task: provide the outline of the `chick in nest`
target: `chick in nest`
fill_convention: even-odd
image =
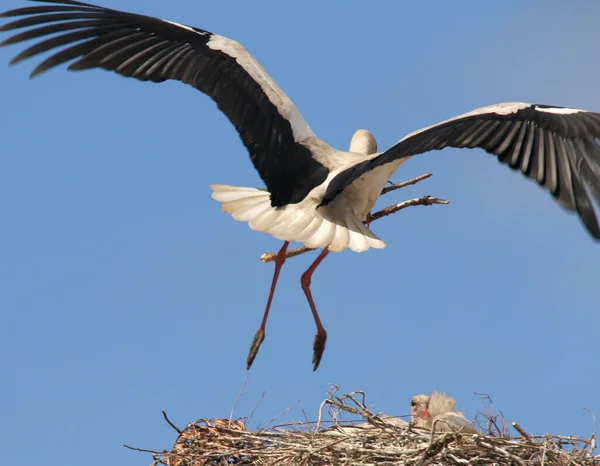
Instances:
[[[460,432],[472,434],[479,433],[461,412],[455,410],[456,402],[454,398],[436,391],[429,395],[421,394],[413,397],[410,404],[411,408],[411,419],[414,426],[424,428],[430,430],[434,427],[436,432]]]

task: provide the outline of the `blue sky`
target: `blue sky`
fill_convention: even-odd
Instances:
[[[175,437],[160,415],[162,408],[181,426],[200,417],[227,417],[247,375],[244,358],[263,311],[273,267],[257,260],[263,252],[278,249],[281,243],[230,219],[210,197],[209,183],[262,186],[234,129],[209,98],[180,83],[152,84],[125,79],[103,71],[68,73],[62,68],[29,82],[33,61],[9,69],[6,63],[24,47],[0,48],[0,208],[3,220],[0,232],[0,372],[0,435],[4,461],[13,465],[57,464],[150,464],[150,456],[125,450],[122,443],[155,449],[170,448]],[[594,426],[584,407],[600,414],[598,356],[600,251],[575,216],[563,212],[546,193],[479,150],[447,150],[413,158],[393,177],[396,182],[426,172],[435,173],[431,180],[384,197],[380,205],[428,194],[451,200],[451,205],[409,209],[372,225],[389,247],[382,252],[331,254],[315,274],[312,289],[330,338],[319,371],[310,370],[314,325],[298,281],[315,254],[288,261],[283,270],[263,345],[237,407],[236,415],[247,416],[265,393],[252,421],[253,428],[298,402],[282,419],[314,418],[331,382],[345,391],[364,389],[375,411],[407,415],[410,397],[436,389],[452,394],[471,418],[481,405],[474,392],[490,394],[499,410],[528,430],[589,436]],[[557,2],[378,2],[375,7],[356,1],[325,5],[318,0],[295,3],[105,0],[102,5],[165,18],[204,28],[242,42],[292,98],[317,135],[344,150],[356,128],[370,128],[382,150],[413,130],[481,106],[506,101],[525,101],[600,110],[600,67],[597,61],[599,4],[573,1],[567,11]],[[28,2],[8,0],[2,9],[20,8]]]

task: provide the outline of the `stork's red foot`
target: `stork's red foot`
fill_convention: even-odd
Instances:
[[[325,348],[327,336],[327,334],[324,330],[323,333],[317,332],[314,339],[313,348],[313,357],[312,361],[313,365],[313,371],[316,371],[319,366]]]
[[[247,361],[247,370],[249,370],[252,364],[265,337],[265,332],[260,327],[254,337],[248,354]]]

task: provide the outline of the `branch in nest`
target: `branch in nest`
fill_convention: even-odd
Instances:
[[[531,438],[517,422],[514,421],[511,423],[513,427],[526,441],[530,443],[534,443],[532,439]]]
[[[180,434],[182,433],[182,430],[180,429],[176,426],[174,424],[168,417],[165,411],[163,410],[162,409],[162,414],[166,422],[176,431]]]
[[[372,222],[395,213],[408,207],[417,206],[428,206],[436,204],[444,205],[449,204],[449,201],[427,195],[422,197],[404,201],[394,205],[389,206],[375,213],[370,215],[369,221]],[[383,195],[396,190],[419,182],[432,176],[432,174],[425,174],[409,180],[389,186],[383,189],[381,195]],[[304,246],[286,250],[286,259],[300,255],[315,249]],[[274,261],[278,252],[269,252],[261,255],[260,259],[265,263]]]

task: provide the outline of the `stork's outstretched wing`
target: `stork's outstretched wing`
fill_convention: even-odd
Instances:
[[[600,136],[600,114],[577,109],[522,103],[504,103],[478,109],[412,133],[378,156],[339,173],[329,184],[323,204],[327,204],[342,190],[362,175],[379,166],[422,153],[447,147],[468,148],[481,148],[498,156],[498,160],[534,180],[550,192],[565,209],[577,212],[593,238],[600,240],[600,230],[594,209],[594,202],[600,206],[600,147],[597,140]]]
[[[14,57],[11,64],[60,47],[64,48],[43,61],[32,71],[32,77],[61,64],[71,61],[68,70],[101,68],[144,81],[161,82],[167,80],[177,80],[191,85],[213,99],[237,129],[254,165],[270,192],[272,205],[277,206],[300,201],[315,186],[325,180],[328,170],[311,156],[310,150],[298,142],[315,135],[292,102],[245,48],[235,41],[204,30],[151,17],[119,11],[70,0],[33,0],[47,5],[22,8],[2,13],[0,17],[23,17],[0,26],[0,32],[29,28],[5,40],[0,45],[16,44],[29,39],[45,38]]]

